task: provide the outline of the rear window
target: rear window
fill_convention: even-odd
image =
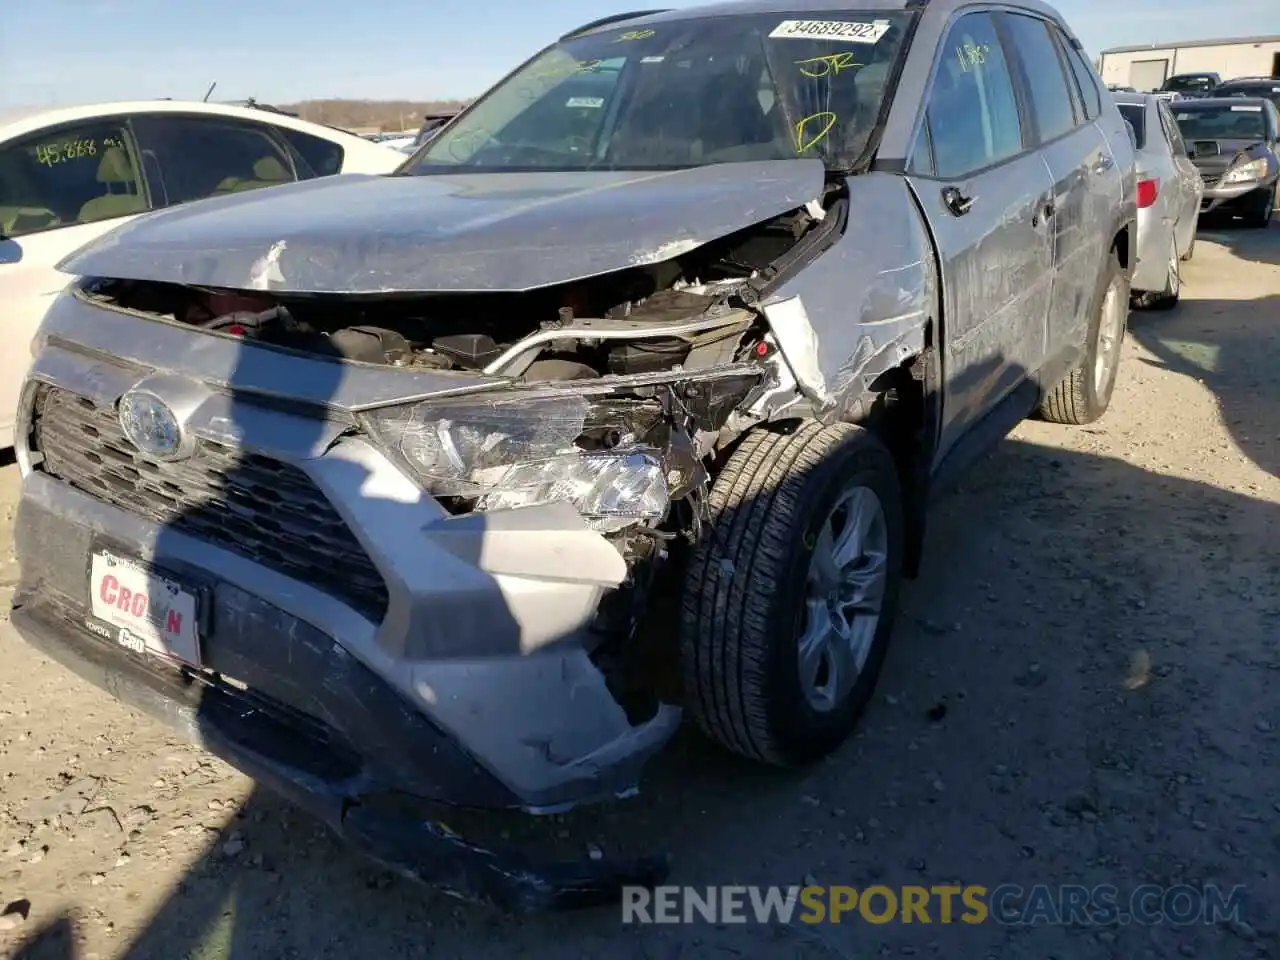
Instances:
[[[323,177],[341,173],[345,152],[340,144],[284,127],[279,127],[278,131],[301,157],[314,176]],[[299,179],[307,179],[302,170]]]
[[[1145,109],[1142,105],[1130,104],[1118,104],[1118,108],[1123,118],[1128,122],[1134,133],[1135,147],[1142,150],[1146,142],[1145,119]]]
[[[1208,91],[1214,87],[1214,79],[1208,75],[1181,75],[1169,78],[1164,85],[1163,89],[1167,91]]]
[[[1203,107],[1178,104],[1175,108],[1175,118],[1183,137],[1189,140],[1213,140],[1218,139],[1263,140],[1267,138],[1268,132],[1267,118],[1262,104],[1243,103],[1239,105]]]

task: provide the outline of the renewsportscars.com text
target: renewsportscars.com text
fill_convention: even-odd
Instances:
[[[1141,885],[1126,891],[1112,885],[1038,885],[1027,887],[1006,884],[994,887],[977,885],[889,886],[755,886],[623,888],[622,917],[624,924],[741,923],[871,923],[1046,925],[1211,924],[1244,920],[1245,888]]]

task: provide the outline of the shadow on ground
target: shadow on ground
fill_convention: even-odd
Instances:
[[[621,843],[679,851],[672,882],[695,885],[741,883],[1023,883],[1243,883],[1250,887],[1253,926],[1266,931],[1278,896],[1273,841],[1262,823],[1236,819],[1236,805],[1258,803],[1265,788],[1252,781],[1251,706],[1270,703],[1274,673],[1280,663],[1264,639],[1278,614],[1274,545],[1255,555],[1250,535],[1280,528],[1276,506],[1194,482],[1159,476],[1116,460],[1007,441],[936,509],[924,578],[908,591],[889,666],[860,734],[835,758],[806,772],[770,776],[726,759],[689,736],[653,765],[642,798],[582,820],[549,824],[565,842],[614,849]],[[233,828],[262,864],[222,857],[220,836],[125,955],[130,958],[511,957],[862,957],[875,950],[973,956],[1170,957],[1183,947],[1198,956],[1246,957],[1246,944],[1216,927],[1022,929],[846,925],[823,927],[622,927],[616,909],[515,920],[452,901],[374,868],[280,801],[259,792],[242,809]],[[66,951],[32,945],[20,957],[64,959]],[[1227,597],[1206,621],[1207,596]]]
[[[1158,359],[1153,364],[1200,381],[1215,394],[1223,422],[1239,449],[1263,470],[1280,477],[1280,328],[1280,293],[1248,301],[1244,310],[1238,301],[1199,300],[1168,313],[1134,311],[1130,318],[1130,334]],[[1280,227],[1265,231],[1236,228],[1218,222],[1215,229],[1202,231],[1202,237],[1225,245],[1239,258],[1280,267]],[[1231,322],[1222,322],[1230,314]]]

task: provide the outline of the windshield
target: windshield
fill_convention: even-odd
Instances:
[[[400,173],[414,175],[467,171],[535,171],[669,169],[727,162],[817,157],[834,169],[851,167],[867,146],[877,124],[892,69],[902,53],[905,31],[914,13],[805,13],[805,19],[782,14],[673,20],[644,28],[612,29],[563,42],[543,52],[498,85],[406,163]]]
[[[1280,80],[1273,83],[1253,84],[1232,84],[1219,87],[1216,92],[1218,96],[1243,97],[1263,97],[1271,100],[1280,107]]]
[[[1214,84],[1213,78],[1205,75],[1187,75],[1171,77],[1165,83],[1164,89],[1169,91],[1200,90],[1210,90]]]
[[[1177,106],[1175,117],[1183,137],[1188,140],[1214,140],[1219,139],[1264,140],[1267,136],[1267,126],[1262,105],[1241,104],[1232,106],[1192,107]]]

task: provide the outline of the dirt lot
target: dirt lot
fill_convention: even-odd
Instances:
[[[572,844],[611,846],[620,833],[676,852],[675,884],[1035,883],[1245,885],[1250,896],[1242,924],[1087,926],[907,925],[622,927],[616,910],[516,922],[448,900],[379,871],[244,778],[36,656],[0,623],[0,903],[29,900],[29,912],[0,917],[0,952],[58,958],[508,957],[565,958],[861,957],[893,955],[1023,958],[1257,957],[1280,954],[1280,774],[1277,769],[1280,663],[1280,477],[1280,228],[1261,234],[1227,228],[1203,235],[1177,312],[1134,316],[1113,411],[1092,429],[1026,423],[934,510],[925,576],[910,588],[881,690],[857,737],[836,759],[803,774],[777,777],[742,767],[686,737],[651,771],[644,796],[571,835]],[[18,476],[0,468],[0,534],[7,543]],[[11,560],[0,568],[4,610],[15,574]]]

